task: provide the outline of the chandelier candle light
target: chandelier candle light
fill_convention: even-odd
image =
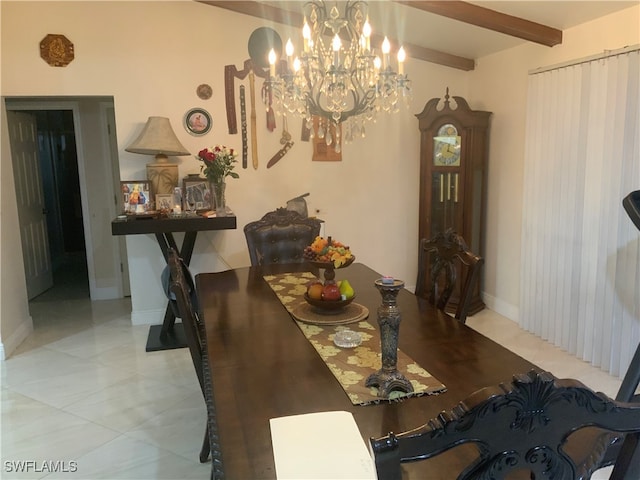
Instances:
[[[365,137],[365,121],[375,120],[377,112],[389,113],[399,111],[398,102],[401,97],[408,103],[411,92],[410,81],[404,71],[405,51],[401,46],[397,54],[397,72],[393,69],[390,59],[391,45],[386,36],[382,43],[380,57],[371,46],[372,29],[368,19],[368,4],[363,1],[348,1],[342,17],[335,4],[328,12],[324,1],[307,1],[304,8],[303,47],[300,56],[294,56],[294,46],[290,39],[286,43],[285,50],[286,58],[279,60],[273,48],[268,54],[269,66],[269,77],[265,82],[267,109],[271,108],[267,100],[271,98],[279,114],[292,113],[303,118],[308,128],[313,131],[312,116],[320,116],[336,124],[343,123],[345,141],[349,142],[358,136]]]

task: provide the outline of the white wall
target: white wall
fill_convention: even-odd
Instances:
[[[517,320],[520,289],[519,272],[520,266],[525,129],[528,71],[534,69],[584,57],[640,43],[640,6],[635,6],[564,31],[562,44],[549,48],[531,43],[480,59],[472,75],[469,101],[473,108],[493,111],[491,130],[488,188],[489,188],[484,292],[487,305],[511,319]]]
[[[148,157],[125,152],[150,115],[168,116],[181,142],[193,153],[218,142],[240,149],[240,135],[228,135],[224,99],[224,66],[231,63],[239,67],[248,58],[247,41],[253,30],[265,24],[258,19],[193,2],[150,2],[1,2],[2,16],[1,43],[1,94],[8,96],[114,96],[121,175],[122,179],[144,179]],[[415,116],[430,98],[443,96],[447,85],[453,94],[468,97],[467,73],[410,59],[405,69],[413,80],[414,96],[410,109],[367,126],[367,138],[344,146],[342,163],[311,162],[311,144],[300,141],[301,120],[289,118],[288,124],[295,141],[294,147],[275,167],[266,170],[266,162],[280,147],[280,117],[276,132],[268,133],[264,120],[264,109],[258,105],[259,170],[239,168],[240,180],[230,180],[227,189],[228,202],[238,217],[238,230],[199,234],[192,262],[194,272],[250,265],[242,226],[303,192],[311,192],[308,202],[310,212],[320,209],[319,216],[325,220],[325,233],[349,244],[358,258],[379,271],[405,280],[409,286],[415,282],[418,214],[419,130]],[[153,236],[126,237],[130,263],[133,318],[134,323],[160,323],[166,304],[158,281],[163,264],[161,253]],[[52,68],[39,57],[38,44],[47,33],[62,33],[75,44],[75,59],[65,68]],[[213,116],[214,128],[202,138],[189,135],[182,126],[183,114],[192,107],[206,108]],[[192,156],[172,159],[180,164],[180,176],[199,171],[199,164]],[[195,94],[196,87],[203,82],[213,86],[213,97],[203,102]],[[271,25],[285,39],[290,35],[282,25]],[[106,224],[101,234],[110,232]]]

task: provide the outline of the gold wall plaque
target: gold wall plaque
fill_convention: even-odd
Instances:
[[[50,66],[61,67],[67,66],[74,58],[74,46],[64,35],[56,34],[48,34],[40,43],[40,55]]]

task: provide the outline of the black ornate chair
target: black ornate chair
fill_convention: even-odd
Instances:
[[[601,467],[599,451],[579,455],[580,461],[574,460],[571,434],[585,427],[595,427],[615,432],[640,432],[640,404],[614,401],[602,393],[596,393],[576,380],[568,379],[559,380],[547,372],[537,373],[533,371],[525,375],[516,375],[511,383],[481,389],[471,395],[449,412],[444,412],[421,427],[396,435],[392,433],[380,438],[370,438],[370,448],[375,461],[379,480],[399,480],[402,476],[401,463],[427,460],[458,446],[471,443],[476,446],[479,454],[458,476],[458,480],[505,479],[518,470],[529,473],[531,480],[556,479],[560,480],[589,479],[594,470]],[[621,453],[616,462],[617,478],[628,480],[640,478],[640,463],[632,461]],[[580,450],[591,450],[591,445],[577,442]]]
[[[219,443],[215,406],[213,395],[213,383],[209,365],[204,324],[200,321],[192,300],[195,296],[195,290],[189,269],[179,257],[175,250],[169,248],[168,255],[168,262],[171,278],[170,290],[174,294],[178,312],[183,324],[186,339],[199,383],[204,397],[207,410],[207,425],[199,458],[202,463],[206,462],[211,453],[212,463],[211,479],[224,479],[221,453]]]
[[[304,263],[303,251],[305,246],[310,245],[319,234],[322,221],[318,219],[305,217],[294,211],[283,208],[278,209],[263,216],[260,220],[251,222],[245,225],[244,230],[252,266],[267,264],[284,263]]]
[[[458,280],[458,273],[462,271],[463,277],[458,287],[460,292],[455,313],[455,318],[465,323],[474,289],[479,278],[480,271],[484,263],[484,259],[476,255],[469,250],[461,236],[450,229],[443,233],[439,232],[431,239],[421,239],[419,246],[418,265],[418,272],[415,294],[427,299],[440,310],[444,310],[451,299]]]

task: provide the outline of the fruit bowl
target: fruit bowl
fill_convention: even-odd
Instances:
[[[303,297],[309,304],[321,310],[330,311],[336,311],[345,307],[351,303],[355,299],[355,295],[345,300],[320,300],[311,298],[306,292]]]
[[[355,256],[351,256],[345,263],[338,267],[335,267],[333,262],[323,262],[311,260],[306,260],[306,262],[313,266],[317,268],[326,269],[332,270],[338,268],[344,268],[352,264],[355,260]]]

